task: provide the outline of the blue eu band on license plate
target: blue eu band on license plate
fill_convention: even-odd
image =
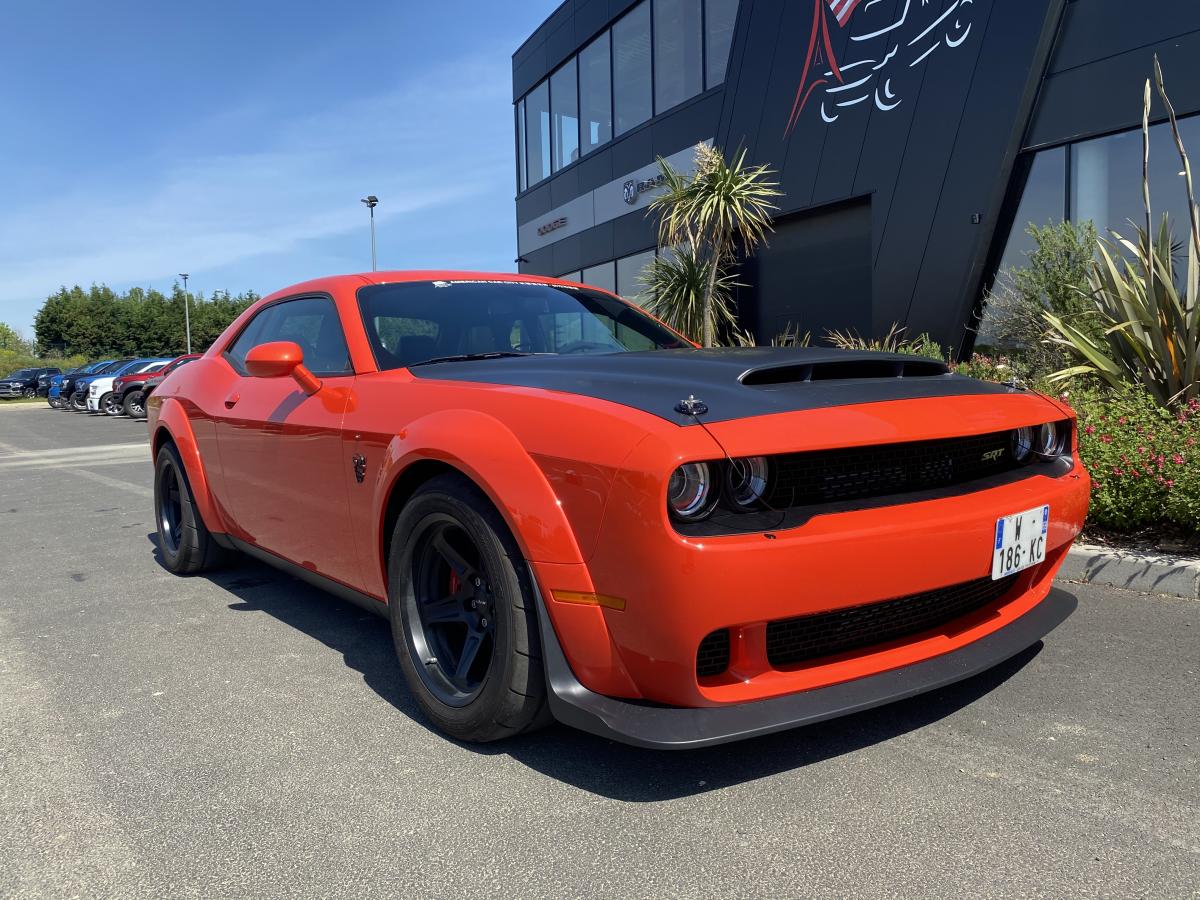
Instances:
[[[997,519],[996,524],[991,576],[994,581],[1043,562],[1046,556],[1049,521],[1049,506],[1045,505]]]

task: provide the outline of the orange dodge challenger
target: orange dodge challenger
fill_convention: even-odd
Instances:
[[[1034,644],[1070,614],[1076,601],[1051,583],[1088,509],[1089,478],[1077,459],[1072,411],[1042,394],[953,375],[939,362],[905,356],[815,349],[702,350],[631,304],[593,287],[533,276],[452,272],[384,272],[313,280],[268,296],[243,313],[199,360],[170,374],[149,400],[159,547],[166,567],[179,574],[201,572],[240,550],[388,617],[405,682],[429,719],[455,739],[490,742],[556,719],[588,732],[647,747],[699,747],[790,728],[879,705],[969,677]]]

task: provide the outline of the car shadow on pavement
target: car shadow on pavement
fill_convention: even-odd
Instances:
[[[556,724],[539,732],[488,745],[467,744],[440,737],[456,747],[482,755],[505,755],[542,774],[594,794],[626,802],[650,802],[675,799],[760,779],[867,748],[932,724],[970,705],[1016,675],[1042,651],[1041,642],[973,678],[923,695],[826,722],[732,744],[690,751],[656,751],[626,746]],[[387,621],[261,563],[245,559],[236,566],[201,576],[237,597],[230,610],[265,613],[313,638],[342,655],[346,665],[363,676],[364,683],[389,704],[425,728],[433,732],[404,686]],[[154,533],[150,535],[156,559],[162,565]]]

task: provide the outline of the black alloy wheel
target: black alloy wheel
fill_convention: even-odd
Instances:
[[[171,572],[182,575],[196,573],[217,567],[230,559],[230,554],[219,546],[213,539],[194,504],[191,488],[184,465],[174,445],[168,442],[159,451],[156,458],[154,485],[154,507],[158,545],[163,565]]]
[[[78,412],[83,412],[87,411],[86,396],[83,392],[77,391],[72,394],[70,402],[72,409]]]
[[[156,485],[157,503],[157,515],[160,544],[164,554],[174,556],[178,554],[182,543],[183,521],[183,496],[179,468],[172,464],[164,468]]]
[[[37,393],[36,388],[24,388],[22,395],[25,399],[32,399],[36,397]]]
[[[406,683],[423,712],[441,730],[460,740],[488,742],[537,728],[549,721],[544,674],[541,663],[537,613],[527,565],[503,519],[480,490],[462,475],[448,474],[433,478],[414,493],[397,517],[388,559],[388,602],[394,643]]]
[[[424,522],[413,557],[411,574],[413,591],[408,601],[406,620],[409,641],[420,662],[418,670],[427,687],[441,702],[451,706],[463,706],[478,696],[495,650],[495,601],[494,592],[477,546],[459,524],[448,516],[435,516]]]

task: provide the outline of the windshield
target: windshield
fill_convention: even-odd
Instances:
[[[14,372],[5,377],[8,379],[18,380],[30,378],[36,370],[32,369],[21,369]]]
[[[434,360],[487,357],[496,355],[614,353],[691,346],[682,338],[632,305],[597,291],[553,284],[478,280],[408,282],[364,287],[357,292],[364,325],[380,369],[392,369]]]

